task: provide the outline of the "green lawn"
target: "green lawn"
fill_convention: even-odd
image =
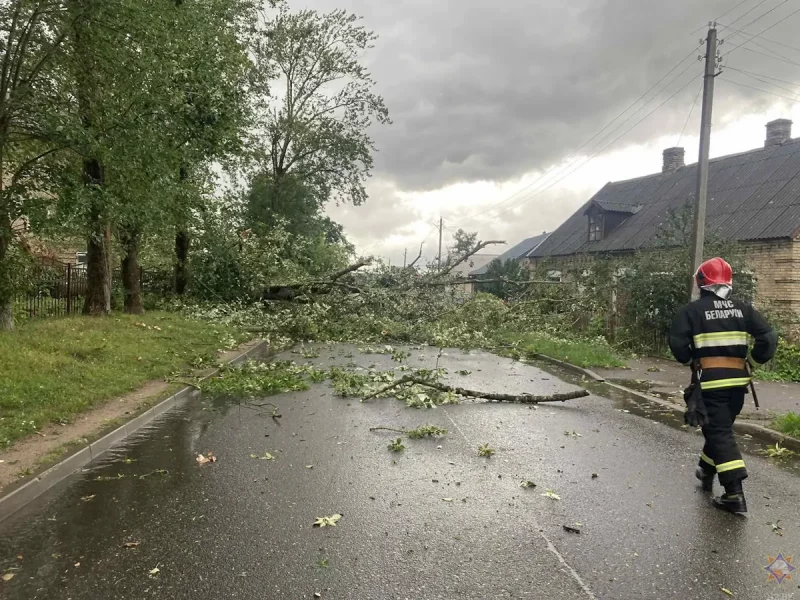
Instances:
[[[144,316],[116,314],[106,318],[75,317],[33,320],[10,332],[0,332],[0,448],[7,447],[15,441],[50,423],[69,422],[78,414],[106,400],[135,389],[150,380],[163,378],[179,370],[209,362],[217,351],[234,345],[245,338],[232,328],[189,319],[173,313],[152,312]]]
[[[790,412],[777,418],[773,423],[773,428],[790,436],[800,439],[800,414]]]
[[[602,338],[595,341],[573,340],[557,338],[545,334],[528,333],[520,335],[508,334],[503,336],[505,340],[511,343],[518,342],[520,351],[524,354],[543,354],[584,368],[601,367],[624,367],[626,363]]]

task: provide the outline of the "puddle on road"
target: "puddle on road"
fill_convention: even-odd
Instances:
[[[530,364],[549,372],[567,382],[582,386],[595,395],[611,399],[615,404],[616,408],[627,411],[638,416],[661,422],[675,429],[681,430],[694,435],[684,427],[684,413],[683,406],[675,404],[674,409],[644,399],[605,384],[584,379],[579,376],[556,365],[532,361]],[[737,443],[743,452],[766,459],[764,452],[770,444],[748,435],[743,435],[736,433]],[[800,476],[800,455],[789,458],[779,459],[769,459],[769,462],[777,467]],[[651,393],[648,389],[643,389],[647,393]]]

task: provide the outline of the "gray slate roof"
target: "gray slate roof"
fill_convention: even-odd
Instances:
[[[507,251],[496,258],[504,262],[510,259],[520,259],[527,256],[530,252],[534,250],[547,238],[549,234],[545,232],[540,235],[525,239],[511,248]],[[483,266],[470,272],[469,276],[476,276],[485,274],[488,268],[488,264]]]
[[[800,137],[784,144],[711,160],[707,209],[707,234],[737,241],[794,238],[800,229]],[[659,173],[625,181],[608,183],[592,198],[557,229],[537,248],[529,254],[531,258],[567,255],[584,252],[628,251],[647,247],[655,242],[659,227],[665,220],[670,209],[679,209],[695,197],[696,163],[669,173]],[[606,208],[642,205],[640,209],[600,241],[588,242],[588,221],[584,213],[592,202]]]

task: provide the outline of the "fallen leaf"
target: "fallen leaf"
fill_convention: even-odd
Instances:
[[[567,532],[575,534],[580,534],[581,530],[577,528],[565,525],[562,525],[562,528]]]
[[[592,473],[592,479],[595,479],[599,477],[600,476],[596,473]]]
[[[542,494],[543,497],[546,497],[555,500],[559,500],[561,499],[553,490],[549,489],[547,489],[545,493]]]
[[[773,523],[767,523],[767,525],[771,526],[773,533],[775,533],[780,536],[783,536],[783,528],[779,525],[780,521],[779,519],[777,522]]]
[[[2,577],[3,581],[7,582],[14,578],[15,574],[13,573],[5,573]]]
[[[82,501],[86,502],[90,501],[96,497],[96,495],[92,494],[94,495],[89,495],[82,497],[81,498]]]
[[[538,486],[533,482],[528,480],[527,480],[520,482],[520,487],[525,488],[534,488]]]
[[[152,576],[158,574],[160,571],[161,570],[157,567],[156,567],[149,571],[149,574]]]
[[[314,595],[315,598],[320,598],[322,597],[321,593],[317,592],[315,592]]]
[[[123,547],[126,548],[135,548],[139,546],[140,542],[136,541],[138,542],[127,542],[123,543]]]
[[[336,523],[342,518],[342,514],[336,514],[326,517],[320,517],[314,522],[313,526],[317,527],[336,526]]]
[[[732,597],[734,596],[734,593],[728,589],[723,587],[720,587],[720,591],[729,596]]]
[[[202,454],[198,454],[196,460],[198,464],[203,465],[209,463],[213,463],[217,460],[213,453],[209,452],[205,456]]]
[[[308,469],[313,469],[313,465],[306,465],[305,468]]]
[[[81,564],[82,563],[78,562],[74,564],[74,567],[78,568],[78,566],[79,568]]]
[[[453,498],[442,498],[442,501],[447,502],[453,502]]]
[[[22,559],[23,561],[23,555],[19,554],[17,556],[16,554],[16,559],[21,561]]]

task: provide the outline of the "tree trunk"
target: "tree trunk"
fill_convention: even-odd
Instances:
[[[179,295],[184,295],[187,287],[188,277],[188,270],[187,266],[189,250],[191,241],[187,228],[183,223],[178,228],[175,238],[175,252],[176,256],[175,271],[175,293]]]
[[[87,271],[86,296],[83,311],[84,315],[98,316],[109,315],[111,308],[110,233],[110,229],[98,206],[98,202],[95,198],[90,214],[90,224],[92,233],[87,240]],[[84,176],[87,186],[103,187],[103,171],[102,166],[96,158],[84,162]],[[103,193],[99,189],[91,190],[91,193]]]
[[[175,239],[175,250],[174,289],[175,293],[180,296],[184,295],[187,287],[188,279],[188,256],[191,242],[188,230],[188,219],[185,213],[186,208],[184,208],[182,216],[178,218],[178,222]],[[179,170],[179,181],[181,185],[185,184],[188,179],[188,169],[182,165]]]
[[[7,274],[4,271],[9,267],[5,264],[7,252],[11,242],[11,223],[5,211],[0,217],[0,330],[9,331],[14,329],[13,300],[13,295],[9,285]]]
[[[140,268],[138,262],[139,233],[126,233],[120,234],[120,241],[125,252],[122,262],[122,280],[124,291],[124,312],[130,314],[144,314],[140,282]]]

